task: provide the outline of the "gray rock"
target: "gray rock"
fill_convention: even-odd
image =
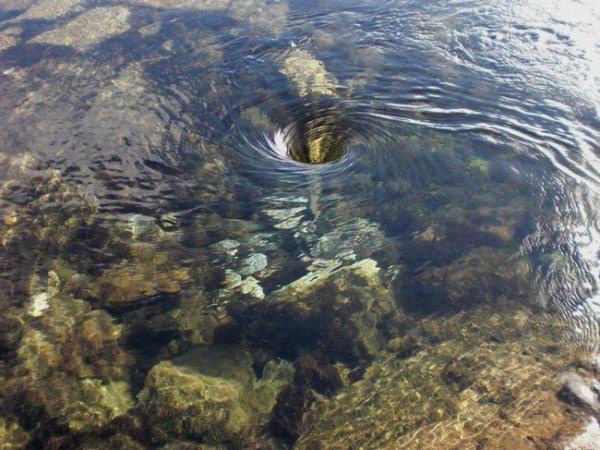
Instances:
[[[261,271],[267,267],[268,260],[266,255],[259,253],[253,253],[246,258],[242,261],[242,265],[239,272],[242,275],[250,275]]]
[[[600,398],[597,391],[593,390],[585,379],[575,372],[572,371],[565,374],[563,378],[564,382],[562,387],[558,394],[561,399],[566,402],[572,404],[582,407],[591,412],[596,414],[600,414]]]

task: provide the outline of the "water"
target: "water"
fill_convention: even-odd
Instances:
[[[597,448],[598,434],[600,347],[600,226],[597,215],[600,190],[600,8],[592,1],[429,2],[407,1],[187,0],[106,2],[70,0],[0,0],[0,240],[0,442],[7,448]]]

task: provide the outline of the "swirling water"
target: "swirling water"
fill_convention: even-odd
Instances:
[[[64,0],[0,0],[0,211],[2,215],[0,358],[0,437],[8,448],[159,448],[223,448],[534,448],[532,442],[552,448],[588,448],[574,437],[600,408],[595,374],[600,368],[600,225],[597,214],[600,191],[600,7],[591,0],[436,1],[162,0],[94,1]],[[579,401],[571,382],[590,393]]]

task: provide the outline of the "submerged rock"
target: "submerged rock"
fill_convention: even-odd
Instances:
[[[564,375],[564,383],[558,395],[564,401],[584,408],[593,414],[600,415],[600,383],[596,380],[591,388],[584,378],[575,372],[569,372]]]
[[[424,321],[421,326],[426,337],[432,321],[438,327],[431,345],[409,357],[383,357],[367,369],[363,379],[343,388],[330,399],[320,399],[313,403],[308,417],[312,417],[294,448],[302,449],[335,448],[498,448],[534,448],[538,445],[558,444],[565,435],[573,434],[580,427],[582,414],[564,407],[555,395],[560,383],[556,371],[565,364],[562,355],[547,351],[553,340],[541,333],[544,325],[525,322],[509,308],[503,309],[482,306],[478,311]]]
[[[129,20],[129,10],[122,6],[115,6],[113,7],[98,7],[89,10],[62,26],[42,33],[33,38],[30,42],[37,43],[69,46],[81,51],[86,50],[110,38],[123,33],[130,29]]]
[[[591,417],[585,429],[581,433],[570,439],[568,439],[564,446],[564,450],[600,450],[600,426],[596,418]]]
[[[311,53],[306,50],[300,49],[294,49],[289,52],[283,61],[280,72],[288,78],[291,83],[295,85],[298,91],[298,95],[302,97],[313,96],[325,96],[336,97],[337,95],[335,90],[338,83],[333,74],[327,72],[323,62],[316,59]]]
[[[148,375],[144,388],[138,396],[143,412],[150,424],[154,439],[161,443],[176,439],[192,439],[214,444],[240,440],[252,433],[254,429],[267,421],[280,389],[290,381],[294,372],[283,363],[266,366],[261,380],[257,380],[252,369],[252,359],[248,353],[239,349],[227,347],[199,347],[171,361],[164,361],[152,368]]]
[[[188,9],[205,11],[221,11],[226,10],[232,0],[129,0],[129,3],[136,5],[148,6],[157,8],[174,9],[172,8],[183,9]]]
[[[405,304],[410,310],[429,312],[433,310],[467,306],[496,301],[503,298],[527,300],[529,293],[528,276],[530,269],[528,261],[524,259],[515,258],[509,253],[502,250],[484,247],[479,247],[446,266],[429,268],[406,282],[409,288],[404,299]]]
[[[249,340],[267,340],[273,342],[275,351],[285,355],[292,355],[304,348],[321,351],[328,360],[347,360],[354,363],[372,358],[384,346],[387,339],[386,328],[396,326],[402,316],[376,262],[370,258],[340,269],[337,262],[309,274],[275,291],[258,304],[246,306],[238,302],[231,305],[232,312]],[[249,317],[253,318],[253,323],[246,323]]]
[[[311,389],[305,386],[291,385],[285,388],[279,395],[273,413],[273,418],[270,424],[271,431],[276,435],[294,441],[298,439],[303,433],[307,431],[309,422],[308,417],[309,408],[317,398]]]
[[[277,36],[281,35],[284,31],[287,24],[288,4],[287,0],[235,0],[230,3],[228,10],[231,17],[243,24],[248,24],[251,28],[263,33],[267,32]]]
[[[30,437],[19,424],[8,420],[0,416],[0,449],[5,450],[17,450],[25,447],[30,439]]]
[[[298,206],[298,207],[275,209],[269,209],[263,210],[263,213],[274,222],[274,228],[286,230],[296,229],[304,219],[304,215],[308,212],[304,206]]]
[[[258,280],[252,276],[243,277],[239,274],[231,270],[226,269],[223,289],[220,292],[220,297],[224,299],[228,299],[233,296],[236,292],[253,297],[260,300],[264,299],[265,293]]]
[[[20,28],[8,28],[0,32],[0,52],[1,52],[16,45],[18,41],[18,36],[21,32]]]
[[[31,5],[34,1],[35,0],[6,0],[2,2],[3,8],[3,9],[10,10],[21,10],[25,9]]]
[[[10,288],[14,295],[30,296],[37,293],[30,290],[30,282],[35,268],[48,267],[51,258],[63,251],[76,239],[80,230],[94,224],[97,217],[98,205],[95,197],[84,193],[72,185],[65,183],[58,171],[27,171],[30,180],[26,183],[15,180],[6,181],[0,189],[0,199],[11,207],[5,207],[0,225],[0,244],[3,250],[4,262],[10,266],[12,271]],[[31,311],[44,305],[41,297]]]
[[[381,230],[378,224],[363,218],[358,218],[345,223],[337,227],[332,231],[321,236],[311,245],[310,253],[314,258],[331,259],[348,259],[352,260],[365,258],[370,256],[377,251],[383,248],[387,241],[385,235]]]
[[[9,204],[17,204],[16,209],[6,209],[3,222],[0,228],[1,244],[6,247],[11,247],[12,254],[32,252],[33,248],[42,247],[44,251],[54,250],[63,246],[73,239],[80,227],[90,225],[95,220],[98,206],[96,198],[90,195],[80,192],[78,188],[65,183],[61,175],[58,171],[29,172],[30,181],[25,184],[13,180],[5,182],[0,190],[0,197]]]
[[[3,406],[6,410],[17,409],[16,413],[41,409],[45,417],[64,423],[69,430],[74,432],[98,430],[115,418],[125,415],[133,405],[128,378],[128,367],[134,360],[121,349],[122,330],[105,311],[94,310],[84,301],[58,294],[43,296],[44,307],[38,309],[29,317],[25,316],[21,338],[16,351],[16,359],[10,373],[0,390]],[[33,305],[42,297],[41,293],[33,297]]]
[[[189,270],[185,268],[169,267],[167,255],[156,253],[152,259],[122,264],[107,270],[98,278],[82,289],[84,293],[104,304],[111,306],[122,306],[138,300],[151,297],[161,293],[168,293],[172,294],[180,292],[191,280]]]
[[[195,345],[202,344],[212,344],[214,340],[215,329],[219,326],[229,323],[230,319],[226,311],[214,302],[214,298],[208,293],[196,288],[191,288],[181,293],[179,308],[172,312],[171,314],[175,319],[177,326],[177,331],[180,333],[182,342],[190,343]]]
[[[261,253],[253,253],[243,260],[240,270],[240,275],[250,275],[263,270],[267,267],[268,261],[267,256]]]
[[[254,106],[253,107],[245,108],[240,112],[240,119],[246,122],[250,125],[265,132],[268,132],[272,134],[276,132],[278,128],[271,120],[268,114],[258,107]]]
[[[52,20],[68,14],[82,7],[84,3],[84,0],[39,0],[28,8],[18,19],[32,20],[39,19]]]

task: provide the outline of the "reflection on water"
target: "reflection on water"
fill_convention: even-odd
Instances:
[[[0,0],[0,292],[0,448],[597,448],[598,434],[600,347],[600,226],[597,215],[600,191],[600,68],[599,9],[592,1],[434,2],[387,0],[357,2],[277,0],[132,0],[118,3],[71,0]]]

